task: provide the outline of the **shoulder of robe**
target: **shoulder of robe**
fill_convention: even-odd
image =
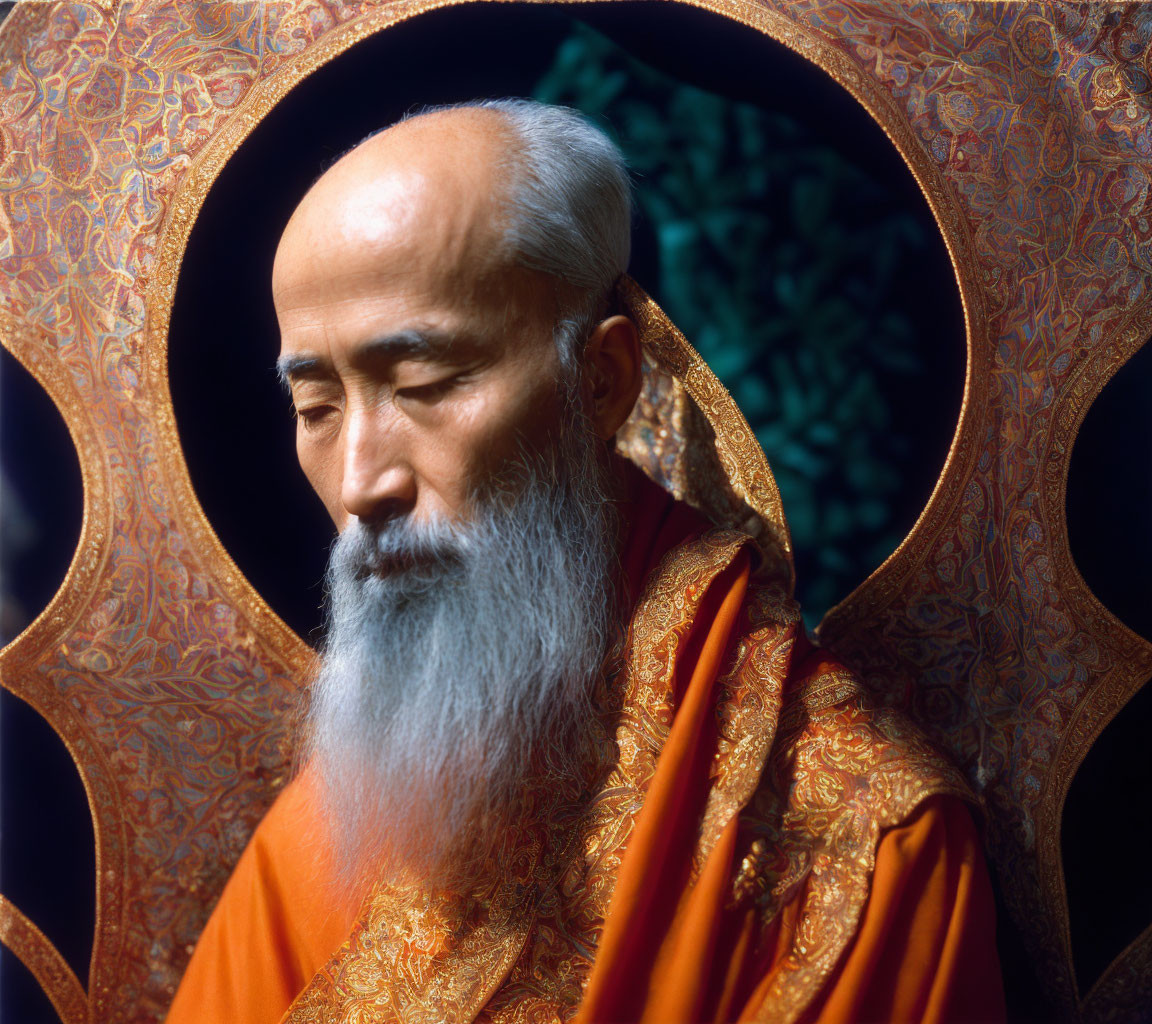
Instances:
[[[772,724],[772,737],[755,790],[740,812],[727,907],[734,912],[754,910],[762,938],[776,935],[777,959],[755,1019],[794,1020],[821,990],[855,935],[871,890],[878,848],[883,831],[907,822],[927,798],[947,794],[977,804],[962,774],[902,712],[876,704],[858,677],[826,652],[808,645],[798,626]]]
[[[803,656],[794,660],[782,689],[772,742],[757,787],[740,815],[740,868],[734,881],[733,897],[736,902],[755,902],[768,920],[804,886],[866,895],[881,832],[908,820],[925,799],[938,795],[954,795],[974,805],[978,804],[963,775],[901,711],[876,704],[857,675],[821,649],[808,647]]]

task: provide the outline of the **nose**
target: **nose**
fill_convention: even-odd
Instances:
[[[417,489],[415,474],[405,454],[401,439],[378,418],[368,412],[349,417],[345,444],[341,499],[346,512],[366,522],[381,522],[411,512],[416,505]]]

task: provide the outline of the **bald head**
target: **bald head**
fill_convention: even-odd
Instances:
[[[318,279],[339,275],[349,295],[371,289],[382,276],[412,276],[433,267],[468,266],[480,272],[469,276],[474,284],[488,278],[501,263],[505,226],[500,213],[507,190],[507,176],[500,174],[514,142],[504,118],[497,112],[476,108],[457,108],[407,120],[369,138],[347,154],[316,182],[294,213],[280,242],[273,271],[273,291],[279,305],[315,288]],[[463,277],[454,273],[450,282],[460,285]]]
[[[627,266],[630,249],[631,192],[623,159],[615,144],[576,111],[523,100],[494,100],[426,110],[366,139],[326,173],[308,195],[298,214],[311,213],[311,231],[303,234],[305,246],[325,234],[332,205],[348,216],[388,217],[397,231],[436,226],[417,222],[415,215],[427,211],[414,201],[419,195],[440,205],[440,227],[456,214],[456,226],[470,225],[469,233],[446,239],[435,230],[429,239],[457,244],[472,242],[489,263],[496,258],[549,275],[560,304],[561,322],[557,339],[563,359],[569,366],[595,314],[604,310],[607,294]],[[346,190],[377,180],[376,196]],[[490,234],[482,238],[472,232],[485,217]],[[290,275],[281,274],[278,260],[276,286],[291,286]]]

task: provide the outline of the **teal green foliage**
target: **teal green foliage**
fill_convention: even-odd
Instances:
[[[888,401],[878,386],[879,378],[906,375],[918,367],[910,321],[885,307],[900,266],[927,243],[916,221],[898,211],[875,217],[884,190],[833,150],[813,143],[796,120],[683,85],[633,59],[603,36],[579,26],[559,49],[552,67],[537,83],[536,98],[579,108],[604,126],[623,148],[633,173],[641,215],[655,231],[659,261],[658,280],[642,280],[727,386],[757,434],[778,479],[797,551],[804,555],[799,590],[811,625],[893,551],[900,539],[891,522],[890,501],[899,486],[900,439],[890,434]]]

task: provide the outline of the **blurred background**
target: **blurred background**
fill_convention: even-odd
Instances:
[[[202,209],[184,258],[169,340],[170,385],[191,479],[210,521],[242,571],[287,623],[313,644],[319,637],[322,572],[333,529],[296,465],[290,409],[272,371],[279,344],[268,285],[276,239],[293,208],[316,176],[363,136],[421,105],[490,96],[523,95],[584,110],[620,144],[632,169],[637,204],[632,274],[657,299],[733,394],[764,447],[779,483],[796,550],[798,592],[810,627],[876,569],[910,531],[942,469],[961,408],[965,368],[964,319],[955,278],[939,231],[911,173],[876,123],[829,76],[758,33],[713,15],[672,5],[593,4],[562,11],[515,3],[433,12],[379,34],[310,76],[265,119],[225,168]],[[21,701],[0,691],[0,889],[45,930],[84,981],[93,922],[93,840],[82,789],[63,744]],[[0,351],[0,643],[14,638],[50,600],[66,571],[79,531],[82,499],[76,458],[59,415],[33,380],[6,351]],[[1152,497],[1152,414],[1142,397],[1152,376],[1149,354],[1141,353],[1093,405],[1075,454],[1068,502],[1074,554],[1095,591],[1134,629],[1152,636],[1152,605],[1133,567],[1152,573],[1145,512]],[[0,954],[0,1016],[5,1021],[56,1020],[51,1009],[14,958]],[[1085,766],[1070,798],[1070,811],[1097,808],[1107,769]],[[1119,951],[1094,940],[1083,947],[1088,981]],[[1083,889],[1070,882],[1088,921],[1096,904],[1087,861]],[[1072,866],[1094,848],[1074,839],[1066,853]],[[1027,992],[1018,997],[1016,1019],[1029,1019]]]

